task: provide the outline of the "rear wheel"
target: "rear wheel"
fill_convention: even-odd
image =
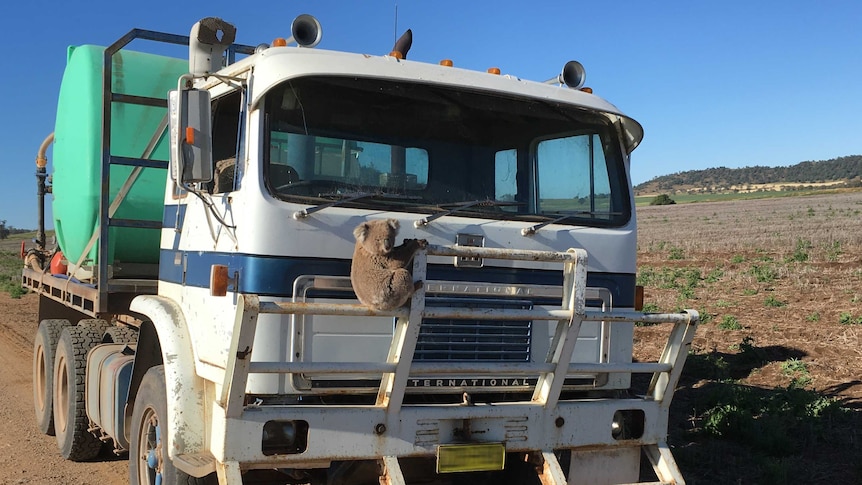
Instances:
[[[126,327],[113,326],[108,328],[104,331],[106,337],[103,337],[103,341],[112,343],[123,344],[133,344],[137,342],[138,333],[134,328]]]
[[[65,327],[62,331],[57,347],[54,361],[53,404],[55,431],[62,457],[74,461],[82,461],[92,459],[99,453],[102,443],[98,438],[88,431],[89,421],[86,411],[85,389],[86,385],[86,366],[87,352],[101,342],[102,330],[85,325]]]
[[[96,329],[103,332],[107,329],[113,326],[109,321],[102,319],[82,319],[76,324],[79,326],[85,326]]]
[[[36,419],[38,428],[45,434],[54,435],[53,402],[53,371],[56,348],[63,328],[71,325],[70,321],[63,319],[47,319],[41,321],[34,339],[33,360],[33,394]]]
[[[166,389],[164,367],[160,365],[150,368],[144,376],[138,390],[132,415],[131,438],[129,457],[130,484],[149,485],[159,484],[166,485],[209,485],[218,483],[217,477],[214,473],[201,478],[195,478],[177,469],[169,459],[167,445],[168,429]]]

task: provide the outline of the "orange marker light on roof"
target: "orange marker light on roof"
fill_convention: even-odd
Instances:
[[[273,48],[274,47],[284,47],[288,44],[285,38],[278,37],[280,38],[275,38],[272,43]]]
[[[593,89],[589,87],[582,87],[580,90],[583,92],[591,94],[593,93]]]
[[[450,59],[444,59],[440,61],[439,60],[439,65],[448,67],[452,67],[454,65],[452,60]]]
[[[403,59],[403,55],[400,51],[394,50],[390,52],[389,56],[401,60],[399,59]]]
[[[488,73],[496,75],[500,75],[502,73],[501,72],[500,68],[496,67],[491,67],[487,69],[487,71]]]

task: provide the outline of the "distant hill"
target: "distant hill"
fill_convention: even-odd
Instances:
[[[635,187],[635,195],[645,195],[665,193],[702,193],[747,192],[777,190],[796,190],[820,187],[862,187],[862,155],[853,155],[822,161],[805,161],[792,166],[780,167],[757,166],[731,169],[726,167],[722,167],[681,172],[654,178]]]

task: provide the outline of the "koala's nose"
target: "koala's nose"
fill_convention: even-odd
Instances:
[[[389,253],[392,249],[393,243],[387,240],[383,242],[383,248],[386,253]]]

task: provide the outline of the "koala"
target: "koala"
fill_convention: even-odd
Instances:
[[[414,283],[408,267],[417,250],[427,247],[427,240],[405,239],[402,245],[395,247],[395,238],[400,224],[394,219],[366,221],[360,224],[353,231],[356,241],[351,268],[351,283],[357,297],[361,303],[375,310],[390,310],[403,306],[416,290],[422,286],[422,281]]]

